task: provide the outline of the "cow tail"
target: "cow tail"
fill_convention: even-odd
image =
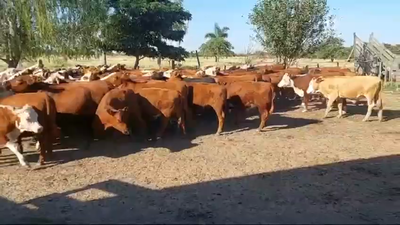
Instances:
[[[274,103],[276,95],[273,87],[272,86],[271,84],[271,89],[272,93],[271,104],[270,102],[271,106],[269,112],[271,115],[274,111],[274,106],[275,108]]]
[[[222,93],[221,93],[223,100],[223,105],[222,108],[223,106],[222,110],[224,111],[225,117],[229,111],[229,107],[227,101],[227,88],[225,87],[222,88]]]
[[[383,108],[382,96],[382,92],[384,87],[384,84],[381,79],[379,82],[380,82],[376,92],[374,98],[375,103],[378,108],[381,109]]]

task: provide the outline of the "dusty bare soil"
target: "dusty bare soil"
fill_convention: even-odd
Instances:
[[[223,136],[214,136],[216,120],[200,120],[193,138],[182,138],[177,134],[156,143],[139,143],[124,139],[116,139],[94,142],[88,151],[72,148],[78,143],[71,140],[68,146],[55,146],[60,149],[54,152],[54,162],[40,169],[28,170],[17,165],[16,157],[5,149],[0,157],[0,223],[7,223],[369,223],[399,223],[400,216],[400,96],[385,93],[386,122],[378,123],[375,112],[371,118],[375,121],[365,123],[361,122],[366,110],[365,106],[349,107],[349,117],[341,119],[335,118],[337,111],[331,112],[331,118],[322,121],[323,110],[315,103],[312,112],[303,113],[297,108],[281,109],[271,117],[265,132],[259,133],[255,130],[259,123],[258,117],[252,116],[238,128],[229,121]],[[26,147],[31,149],[26,158],[31,162],[37,161],[37,155],[27,141]]]

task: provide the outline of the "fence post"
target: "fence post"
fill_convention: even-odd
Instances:
[[[199,70],[201,67],[200,62],[197,50],[195,52],[197,60],[198,68]]]
[[[339,67],[339,62],[335,62],[337,63],[337,67]]]
[[[317,68],[319,68],[319,63],[317,63]]]

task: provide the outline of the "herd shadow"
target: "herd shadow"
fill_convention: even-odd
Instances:
[[[61,163],[64,163],[85,158],[89,158],[102,156],[114,158],[122,157],[133,154],[148,148],[155,148],[160,147],[165,148],[172,152],[178,152],[192,148],[199,144],[193,143],[193,139],[203,136],[215,134],[217,129],[218,123],[217,118],[212,108],[204,110],[202,114],[195,117],[195,123],[193,127],[187,135],[183,135],[177,131],[177,124],[171,124],[167,129],[166,135],[163,139],[155,141],[147,141],[120,135],[113,135],[102,140],[94,140],[90,141],[90,146],[87,150],[87,144],[90,139],[84,132],[80,133],[71,137],[63,137],[61,141],[53,146],[54,152],[52,159],[49,162],[49,166]],[[268,132],[281,129],[289,129],[301,127],[321,122],[321,120],[288,117],[280,114],[272,114],[267,122],[267,127],[263,129]],[[257,109],[253,108],[247,110],[246,115],[248,119],[245,120],[236,125],[232,114],[228,113],[225,122],[223,135],[228,135],[253,129],[257,129],[260,123]],[[5,157],[0,157],[0,167],[19,164],[14,155],[9,155]],[[31,152],[25,156],[28,162],[37,162],[39,155],[35,152]],[[286,108],[291,108],[291,105],[286,105]]]
[[[89,139],[82,134],[77,138],[63,138],[62,142],[54,146],[54,153],[52,158],[50,164],[54,164],[63,163],[76,160],[101,156],[116,158],[123,157],[150,148],[162,147],[174,152],[178,152],[192,148],[198,145],[192,141],[198,137],[215,134],[218,124],[217,118],[213,109],[209,108],[204,110],[202,114],[195,117],[195,123],[186,136],[177,131],[177,124],[170,124],[167,134],[163,139],[155,141],[138,141],[138,139],[129,137],[113,137],[102,140],[94,140],[90,142],[90,149],[86,150],[84,143]],[[291,101],[277,101],[275,105],[275,113],[271,115],[267,122],[267,126],[263,131],[270,132],[278,130],[298,128],[312,124],[321,123],[321,119],[310,119],[289,117],[279,112],[286,112],[298,109],[301,102],[299,99]],[[257,109],[248,109],[246,113],[247,119],[236,125],[232,114],[228,113],[225,122],[223,135],[228,135],[258,128],[260,122]],[[354,115],[365,115],[367,108],[365,104],[357,106],[349,103],[347,117]],[[0,155],[0,167],[2,167],[19,164],[14,155]],[[384,119],[387,121],[394,119],[400,118],[400,110],[396,110],[384,109]],[[312,102],[310,107],[311,111],[319,110],[325,108],[325,105],[318,102]],[[28,162],[36,162],[39,154],[31,152],[26,155]],[[371,118],[376,115],[375,111]],[[333,112],[330,112],[331,118]],[[336,109],[331,110],[336,112]]]
[[[300,168],[204,182],[160,189],[151,189],[112,179],[61,193],[55,193],[33,199],[19,204],[0,197],[0,217],[3,223],[111,223],[160,223],[199,224],[224,223],[253,224],[260,223],[267,224],[274,223],[297,224],[323,223],[334,224],[381,224],[398,223],[400,219],[400,155],[388,156]],[[92,198],[81,198],[88,195]]]

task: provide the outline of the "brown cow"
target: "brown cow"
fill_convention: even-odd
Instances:
[[[45,154],[47,153],[50,157],[52,152],[52,144],[59,135],[59,130],[56,124],[56,112],[55,103],[53,99],[46,93],[41,92],[39,93],[30,93],[18,94],[10,96],[0,100],[0,104],[13,106],[16,107],[21,107],[27,104],[31,105],[34,108],[38,115],[38,119],[39,123],[43,126],[43,132],[40,134],[38,136],[40,151],[39,164],[43,165],[46,158]],[[21,144],[19,143],[22,152]],[[19,138],[19,142],[21,141]]]
[[[186,127],[184,117],[184,108],[183,99],[179,92],[174,90],[161,88],[146,87],[140,86],[144,84],[140,84],[131,82],[125,82],[118,88],[127,88],[132,90],[140,96],[139,100],[139,104],[143,117],[146,117],[146,120],[150,122],[152,120],[161,116],[162,121],[160,129],[157,133],[157,137],[162,137],[169,122],[170,118],[175,117],[178,119],[178,125],[182,130],[183,134],[186,134]]]
[[[117,88],[110,91],[103,97],[96,111],[96,115],[93,124],[93,129],[97,135],[97,136],[101,136],[104,132],[106,130],[111,127],[119,131],[124,134],[130,134],[129,130],[131,125],[134,125],[130,122],[135,120],[135,127],[139,128],[143,134],[147,128],[145,122],[143,121],[138,102],[138,97],[132,90],[128,89],[121,89]]]
[[[192,103],[194,106],[203,107],[209,106],[213,108],[217,116],[218,120],[218,127],[216,135],[220,135],[222,131],[224,125],[225,117],[225,109],[227,96],[227,92],[226,88],[217,84],[200,83],[194,82],[192,83],[186,83],[192,88],[193,96]]]
[[[217,76],[214,78],[216,82],[217,83],[221,85],[226,85],[231,83],[242,82],[252,82],[263,81],[262,75],[260,74],[253,74],[251,75],[247,75],[229,76]]]
[[[269,117],[274,111],[274,99],[275,95],[271,83],[261,82],[254,83],[252,82],[237,82],[226,85],[227,91],[227,98],[228,103],[232,104],[237,112],[236,117],[236,123],[242,115],[244,115],[246,107],[257,107],[260,115],[260,124],[258,130],[259,132],[264,128]]]
[[[340,72],[329,72],[331,73],[327,73],[315,75],[306,74],[302,75],[290,75],[286,73],[283,76],[281,80],[278,84],[279,89],[280,88],[285,87],[291,87],[297,95],[303,98],[302,104],[303,108],[304,108],[302,112],[307,112],[308,110],[309,95],[306,91],[310,82],[313,77],[326,76],[344,76],[344,74]]]
[[[189,126],[193,124],[192,118],[192,114],[191,110],[188,105],[189,99],[188,95],[189,95],[188,87],[187,86],[185,82],[180,80],[180,78],[175,78],[177,77],[181,77],[181,74],[177,73],[176,74],[175,71],[171,73],[172,79],[169,79],[167,82],[155,80],[151,80],[147,82],[130,82],[132,87],[136,88],[135,89],[135,90],[139,90],[141,88],[163,88],[178,91],[182,98],[183,109],[184,111],[183,119],[189,124]]]
[[[20,79],[16,78],[8,82],[8,86],[15,92],[19,93],[28,92],[35,92],[39,90],[45,91],[55,100],[57,111],[57,125],[61,127],[64,134],[76,135],[77,132],[72,131],[78,127],[84,129],[80,129],[80,133],[84,132],[88,134],[90,139],[92,136],[92,122],[98,105],[103,96],[110,90],[114,88],[113,84],[107,81],[100,80],[87,82],[76,82],[53,85],[40,82],[36,82],[33,78],[26,77],[28,78]],[[68,133],[66,128],[71,128],[72,130]],[[89,146],[90,142],[89,142],[86,148]]]
[[[350,72],[352,71],[348,68],[332,67],[324,67],[320,68],[309,68],[309,72],[307,73],[312,74],[317,74],[329,72],[342,72],[347,73],[345,72]]]

